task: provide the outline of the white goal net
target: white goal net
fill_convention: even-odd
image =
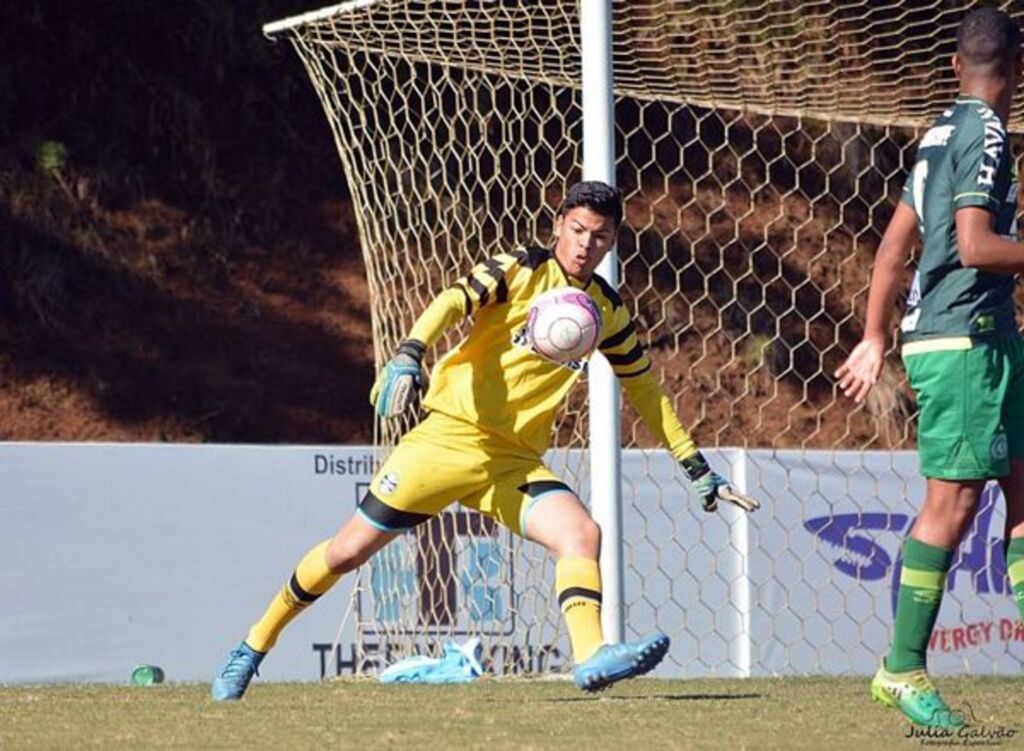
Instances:
[[[627,637],[659,627],[674,638],[666,674],[744,675],[761,672],[858,672],[886,646],[891,613],[887,588],[920,491],[914,456],[913,403],[894,350],[881,383],[863,408],[839,395],[831,374],[859,338],[872,258],[914,155],[915,139],[957,92],[949,61],[965,4],[918,0],[841,2],[616,0],[613,4],[617,180],[626,197],[626,219],[618,243],[623,296],[637,320],[657,373],[698,442],[734,471],[765,507],[752,520],[701,515],[684,484],[627,405],[622,419]],[[267,27],[294,45],[325,108],[355,205],[371,292],[375,359],[381,365],[432,297],[482,259],[517,244],[548,244],[559,198],[582,174],[581,66],[577,2],[503,0],[360,0]],[[434,650],[444,638],[483,637],[495,673],[531,673],[565,669],[569,649],[552,589],[554,567],[540,549],[457,507],[381,552],[359,575],[356,610],[360,637],[388,645],[387,657]],[[956,624],[1010,617],[990,604],[1000,582],[988,533],[999,535],[993,516],[946,607]],[[586,388],[574,391],[559,422],[553,466],[586,497]],[[996,640],[970,654],[972,670],[998,670],[1008,646]],[[379,443],[386,451],[410,424],[379,423]],[[456,331],[428,359],[458,341]],[[1020,111],[1015,111],[1010,130],[1020,132]]]

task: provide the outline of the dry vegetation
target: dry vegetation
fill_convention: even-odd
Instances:
[[[0,440],[139,440],[249,442],[369,442],[373,427],[366,399],[373,368],[368,294],[354,215],[324,116],[289,46],[271,44],[259,34],[260,23],[309,8],[302,0],[260,0],[241,6],[224,2],[189,2],[155,9],[128,2],[110,3],[75,16],[38,1],[12,7],[0,36],[9,54],[1,65],[0,108],[14,116],[0,120],[0,225],[6,240],[0,251]],[[906,164],[911,133],[730,113],[710,117],[695,110],[671,128],[700,133],[701,147],[658,153],[655,168],[624,169],[618,178],[632,197],[620,250],[657,369],[702,444],[787,447],[895,447],[912,445],[911,403],[897,359],[867,407],[855,411],[836,393],[831,373],[858,339],[870,263]],[[654,128],[658,112],[625,104],[619,115]],[[650,160],[651,144],[628,139],[626,153],[639,166]],[[673,174],[667,194],[656,191],[667,171]],[[641,427],[631,433],[639,445],[651,442]]]

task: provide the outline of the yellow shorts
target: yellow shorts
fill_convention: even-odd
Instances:
[[[404,437],[373,478],[369,491],[358,507],[358,513],[371,525],[383,531],[405,531],[436,515],[456,501],[491,517],[519,535],[524,535],[527,517],[534,505],[545,496],[558,492],[574,492],[543,463],[540,456],[480,430],[467,422],[434,412]]]

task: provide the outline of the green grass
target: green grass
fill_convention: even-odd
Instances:
[[[368,680],[307,684],[255,684],[244,701],[228,705],[211,703],[205,685],[185,684],[148,687],[84,686],[0,687],[0,749],[125,748],[241,749],[359,748],[616,749],[681,748],[704,749],[858,749],[922,747],[921,738],[907,739],[907,725],[896,712],[869,702],[867,679],[801,679],[699,680],[680,681],[640,680],[614,688],[597,697],[584,696],[566,681],[486,681],[464,686],[387,686]],[[1020,749],[1024,742],[1024,679],[960,678],[938,681],[952,706],[971,705],[978,720],[987,726],[1016,728],[1016,736],[996,747]]]

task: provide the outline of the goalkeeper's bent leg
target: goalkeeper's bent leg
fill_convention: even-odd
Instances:
[[[211,696],[216,701],[237,701],[243,697],[251,681],[258,673],[258,668],[269,649],[273,647],[282,629],[300,612],[330,588],[341,576],[341,571],[332,571],[327,562],[327,551],[332,541],[325,541],[311,550],[303,557],[291,578],[274,599],[261,618],[251,629],[246,639],[230,652],[218,670],[211,684]]]
[[[341,576],[355,569],[381,548],[397,536],[398,532],[386,531],[376,528],[356,513],[339,531],[333,539],[321,543],[308,552],[301,560],[292,575],[272,601],[262,616],[251,628],[245,642],[254,650],[264,653],[273,647],[285,626],[331,588]]]
[[[600,616],[602,589],[598,558],[600,547],[600,530],[576,495],[561,482],[528,483],[524,489],[527,497],[520,518],[521,529],[528,538],[545,546],[556,558],[556,592],[569,634],[575,663],[579,665],[593,655],[604,642]]]
[[[333,539],[317,545],[304,556],[291,577],[241,643],[228,654],[211,683],[211,696],[216,701],[237,701],[243,697],[268,650],[273,647],[283,628],[303,610],[331,588],[343,574],[356,568],[396,536],[397,532],[381,529],[366,521],[357,514],[350,519]]]
[[[341,576],[341,572],[333,572],[327,564],[326,553],[331,541],[327,540],[314,547],[302,558],[291,577],[273,599],[260,619],[252,626],[245,641],[254,650],[265,653],[273,647],[284,627],[334,585]]]

